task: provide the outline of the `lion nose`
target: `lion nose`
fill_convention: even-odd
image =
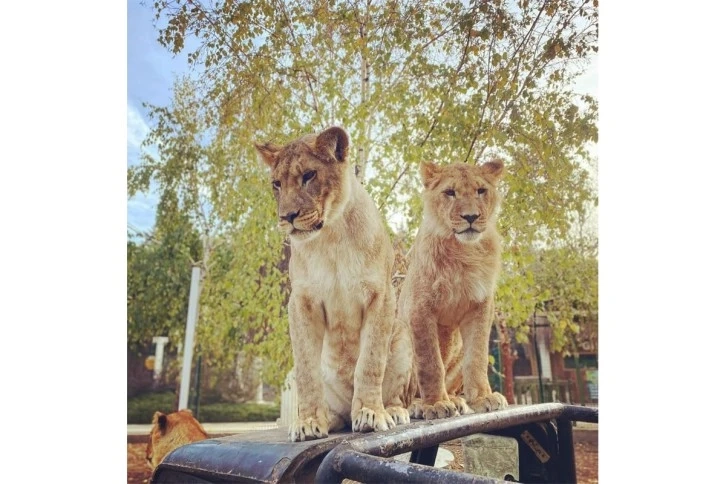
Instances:
[[[478,219],[480,215],[478,214],[475,214],[471,215],[462,215],[460,216],[471,224],[472,223],[477,219]]]
[[[299,215],[299,210],[297,211],[292,211],[283,216],[280,217],[285,220],[292,224],[294,219]]]

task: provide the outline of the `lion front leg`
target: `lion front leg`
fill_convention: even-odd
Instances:
[[[430,310],[424,306],[414,309],[411,319],[411,326],[413,335],[415,359],[421,399],[415,400],[409,408],[410,414],[415,418],[423,418],[427,420],[450,417],[459,415],[456,405],[449,399],[445,384],[446,373],[440,347],[437,321]]]
[[[383,294],[374,292],[364,316],[360,336],[359,356],[354,373],[354,392],[351,409],[352,430],[361,432],[374,431],[384,431],[395,427],[395,422],[383,406],[382,387],[393,326],[393,305],[389,297],[384,298]]]
[[[397,425],[410,423],[408,405],[415,392],[413,377],[413,345],[408,325],[403,321],[395,318],[392,334],[391,341],[387,357],[388,357],[383,383],[383,400],[386,410]]]
[[[289,428],[289,437],[291,441],[303,441],[327,437],[331,421],[327,404],[324,399],[323,385],[321,373],[321,356],[324,332],[324,322],[321,308],[317,309],[311,298],[292,295],[288,306],[289,318],[289,328],[293,352],[294,366],[298,392],[298,416]]]
[[[463,381],[464,397],[469,406],[476,412],[487,412],[504,408],[508,405],[505,397],[497,392],[493,392],[488,380],[489,348],[489,339],[493,317],[493,304],[489,301],[485,301],[480,306],[468,314],[461,323],[460,327],[463,343],[464,358],[463,363]]]

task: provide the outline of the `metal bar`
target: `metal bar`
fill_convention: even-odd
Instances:
[[[557,420],[558,447],[560,456],[559,462],[560,464],[560,471],[559,476],[563,483],[577,483],[575,460],[575,453],[573,437],[572,422],[564,417]]]
[[[564,412],[568,415],[562,418],[575,417],[582,417],[587,421],[597,421],[597,409],[576,407],[572,409],[560,403],[549,403],[536,405],[518,407],[487,413],[475,414],[430,421],[426,425],[413,428],[399,427],[390,432],[373,434],[336,446],[323,460],[316,475],[316,482],[341,482],[344,477],[357,478],[346,473],[344,469],[357,469],[354,464],[351,468],[346,467],[346,459],[353,459],[351,451],[372,456],[390,457],[401,453],[429,447],[468,435],[496,430],[516,425],[560,418]],[[368,479],[380,480],[382,476],[376,475],[370,468],[367,475]],[[471,475],[465,474],[471,480]]]
[[[318,471],[314,482],[318,483],[341,482],[344,477],[360,482],[374,482],[399,483],[422,482],[433,484],[470,484],[474,483],[487,484],[503,484],[507,482],[465,473],[412,463],[407,463],[357,452],[349,448],[349,443],[339,445],[336,449],[340,467],[340,472],[336,472],[334,467],[328,467],[321,472],[322,464]]]
[[[561,417],[571,421],[579,421],[593,423],[598,423],[599,412],[597,407],[589,407],[573,405],[564,405],[563,412]]]
[[[409,462],[434,467],[436,459],[438,450],[438,443],[437,445],[430,447],[419,449],[412,451],[412,453]]]
[[[351,442],[351,446],[355,450],[374,455],[389,457],[400,453],[432,446],[447,441],[463,437],[471,434],[496,430],[515,425],[558,418],[564,410],[564,405],[557,403],[549,403],[511,408],[501,411],[473,414],[429,421],[414,428],[396,427],[392,432],[380,433],[374,433]]]

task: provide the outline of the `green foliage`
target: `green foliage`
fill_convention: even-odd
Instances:
[[[422,216],[418,164],[423,161],[480,163],[493,155],[505,159],[507,171],[502,187],[505,197],[499,224],[504,238],[504,269],[498,291],[499,317],[516,330],[518,340],[527,336],[526,321],[547,293],[558,294],[556,288],[548,288],[550,265],[562,262],[541,250],[559,246],[570,236],[575,215],[586,213],[597,201],[586,166],[592,161],[587,147],[597,141],[597,101],[574,93],[570,87],[597,47],[597,8],[588,1],[553,0],[510,3],[499,0],[470,2],[412,1],[211,2],[171,0],[154,2],[161,44],[178,54],[193,36],[199,46],[188,53],[190,66],[198,70],[199,79],[178,81],[170,107],[148,107],[155,123],[144,145],[158,147],[158,156],[145,155],[128,173],[129,195],[149,189],[154,179],[164,193],[174,194],[179,210],[190,218],[205,244],[196,260],[205,271],[197,343],[206,360],[224,367],[241,351],[266,357],[265,381],[279,384],[292,364],[284,305],[287,298],[282,238],[274,228],[275,210],[266,169],[257,162],[253,141],[284,142],[338,123],[351,134],[351,156],[360,169],[360,178],[405,245],[410,246]],[[560,308],[564,323],[557,323],[562,345],[577,324]],[[575,294],[562,295],[561,301],[572,301]]]
[[[211,125],[190,81],[183,80],[176,84],[174,101],[170,107],[150,109],[156,124],[143,144],[158,147],[158,158],[145,151],[139,164],[128,169],[128,195],[149,189],[151,180],[157,182],[162,192],[179,207],[192,222],[184,228],[190,232],[201,230],[202,247],[186,259],[186,272],[190,273],[193,262],[202,268],[202,289],[196,343],[206,362],[219,372],[230,365],[243,349],[250,354],[276,358],[273,364],[264,365],[263,374],[269,384],[281,384],[291,364],[284,306],[287,296],[285,275],[278,268],[282,253],[282,237],[269,222],[275,211],[266,173],[254,157],[251,145],[247,145],[229,131]],[[176,326],[166,328],[174,334],[183,334],[186,320],[178,319]],[[180,253],[169,247],[169,258],[178,258]],[[184,308],[188,302],[189,281],[187,277]],[[156,302],[163,308],[167,301],[160,299]],[[149,330],[141,333],[150,342]]]
[[[263,381],[268,382],[282,382],[292,363],[287,326],[285,275],[278,266],[281,256],[282,236],[269,227],[269,214],[257,211],[250,214],[250,218],[243,228],[229,235],[228,242],[218,247],[212,259],[212,267],[208,275],[210,283],[205,286],[199,322],[198,343],[207,362],[222,367],[230,365],[242,348],[249,356],[259,356],[269,363],[263,366]]]
[[[154,336],[168,335],[173,348],[183,341],[187,312],[191,274],[190,261],[198,258],[201,251],[201,243],[187,216],[179,211],[175,198],[168,191],[162,194],[157,210],[157,222],[155,230],[149,239],[140,243],[129,241],[127,245],[127,334],[129,347],[141,350],[150,344]]]
[[[218,403],[201,404],[197,418],[202,424],[216,422],[273,422],[280,416],[280,406],[252,403],[245,403],[241,404],[217,402]],[[175,396],[173,392],[165,392],[161,393],[147,393],[127,400],[127,424],[150,424],[154,413],[158,411],[169,413],[175,411],[174,404]]]
[[[203,423],[206,422],[274,422],[280,415],[280,409],[278,406],[250,403],[239,404],[223,403],[214,403],[216,404],[200,405],[199,414],[199,421]]]
[[[597,331],[592,325],[597,324],[598,308],[598,263],[594,246],[583,247],[583,241],[570,241],[566,244],[541,251],[534,270],[536,286],[540,289],[539,299],[541,303],[539,308],[544,310],[552,327],[552,348],[556,351],[564,351],[566,355],[576,350],[575,342],[584,324],[588,324],[588,331]]]
[[[174,392],[149,393],[141,394],[127,400],[127,424],[151,424],[154,413],[157,411],[164,413],[170,413],[175,411],[175,396]]]

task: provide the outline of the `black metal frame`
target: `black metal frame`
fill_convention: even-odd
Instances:
[[[519,482],[576,482],[572,421],[598,422],[598,409],[557,403],[544,404],[513,406],[497,411],[429,421],[417,420],[385,432],[369,433],[338,432],[326,438],[303,442],[288,442],[286,429],[260,431],[209,439],[182,446],[168,455],[152,474],[151,482],[155,484],[183,482],[205,484],[220,482],[260,484],[283,483],[339,483],[345,478],[366,482],[484,483],[506,482],[458,471],[446,470],[434,467],[439,444],[480,433],[516,438],[519,445]],[[409,463],[390,458],[411,451]]]
[[[330,451],[319,466],[315,479],[315,483],[340,483],[345,478],[366,482],[384,482],[388,483],[405,482],[449,483],[483,483],[506,482],[461,472],[432,467],[438,444],[477,433],[488,433],[523,424],[555,420],[558,428],[558,441],[561,459],[560,466],[562,482],[576,482],[572,421],[598,422],[598,409],[554,403],[524,406],[491,413],[475,414],[429,422],[428,425],[372,434],[353,440],[342,442]],[[413,452],[410,464],[386,458],[409,451]]]

